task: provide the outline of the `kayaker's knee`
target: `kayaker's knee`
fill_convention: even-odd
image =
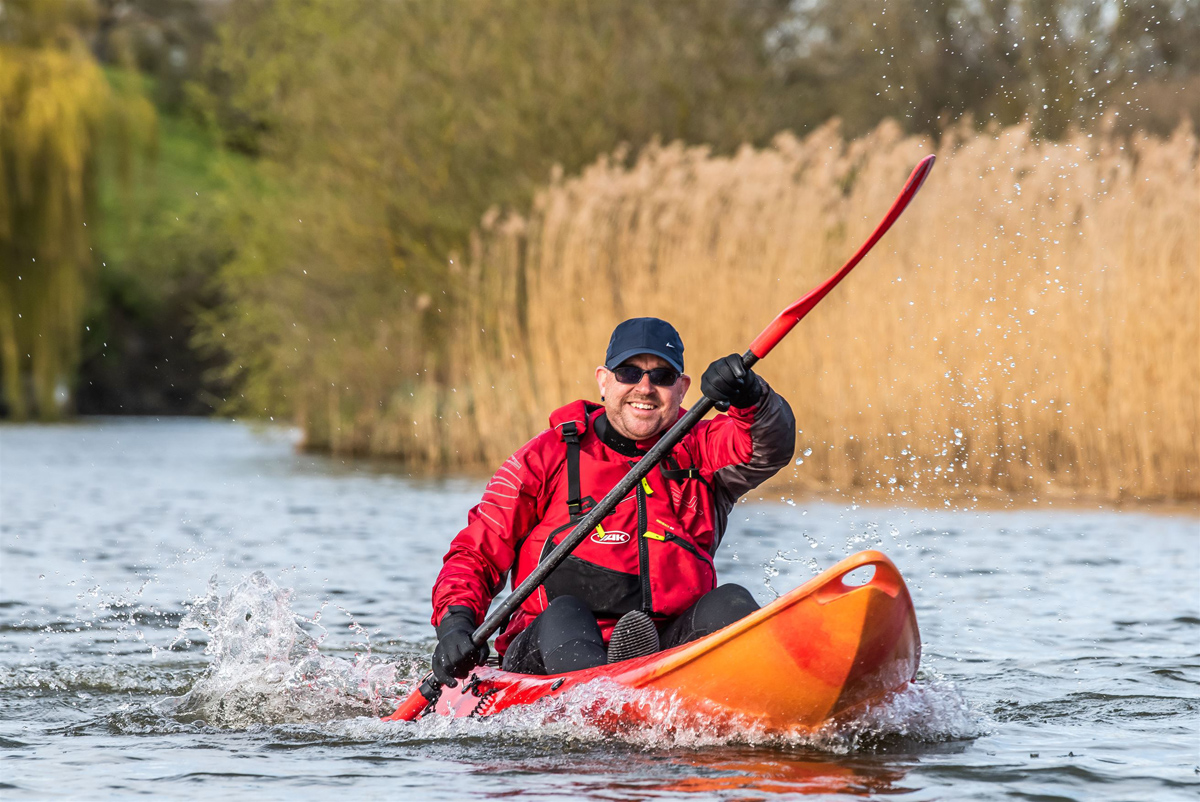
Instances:
[[[536,646],[546,673],[558,673],[590,667],[604,663],[606,659],[602,635],[594,615],[586,604],[576,596],[564,595],[552,600],[545,611],[539,615],[536,621]]]
[[[722,585],[706,594],[697,602],[693,625],[698,630],[714,632],[739,620],[760,607],[745,587],[732,583]]]
[[[576,625],[595,624],[595,618],[586,604],[580,598],[570,595],[564,595],[552,599],[547,608],[541,615],[547,623],[561,623],[564,629],[575,629]]]
[[[585,669],[605,664],[607,660],[607,654],[602,643],[590,637],[574,639],[554,646],[542,655],[543,663],[547,674],[556,674]]]

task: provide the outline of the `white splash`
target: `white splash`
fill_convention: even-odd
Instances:
[[[319,613],[311,619],[298,616],[291,609],[292,590],[280,588],[262,572],[255,572],[222,596],[213,577],[206,596],[189,604],[190,610],[179,626],[179,641],[186,640],[188,631],[199,631],[209,638],[205,653],[212,659],[208,669],[186,695],[169,700],[163,709],[178,718],[200,720],[216,727],[242,728],[251,725],[325,721],[353,716],[384,714],[382,699],[402,695],[410,684],[405,677],[411,672],[372,656],[368,639],[365,651],[352,660],[320,654],[319,648],[326,635]],[[319,631],[315,637],[305,630],[305,626]]]

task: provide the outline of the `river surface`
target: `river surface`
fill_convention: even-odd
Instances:
[[[1098,510],[938,511],[752,499],[737,509],[717,561],[723,580],[741,582],[764,603],[854,551],[879,547],[897,562],[915,599],[924,647],[918,683],[861,720],[815,736],[767,737],[666,724],[616,736],[578,716],[534,708],[483,719],[382,723],[378,719],[425,669],[433,643],[428,591],[445,548],[483,487],[478,480],[433,481],[294,452],[294,433],[214,420],[96,420],[66,426],[0,426],[0,795],[4,798],[324,798],[773,799],[816,793],[835,798],[1196,800],[1200,794],[1200,530],[1196,517]]]

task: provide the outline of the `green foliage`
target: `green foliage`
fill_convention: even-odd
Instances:
[[[130,151],[154,138],[155,114],[141,95],[113,91],[83,42],[79,27],[88,21],[91,4],[66,0],[21,1],[4,3],[5,24],[0,42],[0,341],[0,381],[8,414],[20,420],[31,414],[50,420],[67,408],[80,354],[80,336],[92,270],[88,221],[93,221],[99,154],[106,142],[114,144],[118,168],[128,170]]]
[[[215,24],[225,4],[199,0],[95,0],[97,24],[92,46],[102,63],[133,69],[151,80],[149,91],[157,106],[168,113],[180,113],[186,109],[188,83],[195,79],[203,60],[203,51],[215,37]]]
[[[77,404],[80,412],[161,414],[208,412],[221,398],[212,394],[221,388],[206,375],[217,368],[217,359],[200,358],[190,344],[197,314],[220,301],[212,280],[218,267],[229,259],[234,249],[230,234],[230,188],[243,182],[254,168],[246,159],[225,152],[206,129],[187,117],[166,113],[161,116],[157,158],[138,160],[131,182],[118,182],[113,171],[101,171],[94,250],[100,265],[87,317]]]

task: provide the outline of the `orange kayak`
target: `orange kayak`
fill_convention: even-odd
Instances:
[[[491,715],[505,709],[560,695],[585,683],[595,683],[596,709],[621,718],[620,725],[655,719],[668,708],[672,715],[692,714],[709,719],[723,717],[770,731],[810,730],[905,687],[915,677],[920,657],[920,638],[913,605],[905,583],[893,563],[879,551],[864,551],[849,557],[776,601],[710,636],[652,655],[565,674],[542,676],[518,674],[481,666],[454,688],[445,687],[436,705],[437,714],[458,717]],[[615,715],[603,698],[626,689],[651,692],[628,695]]]

